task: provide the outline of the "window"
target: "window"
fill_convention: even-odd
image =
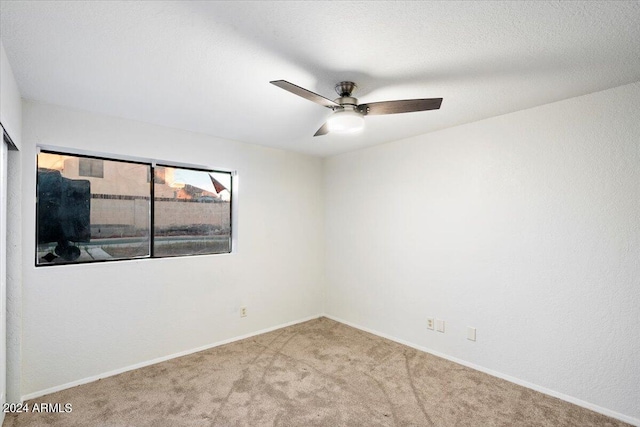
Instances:
[[[86,158],[79,158],[79,176],[89,177],[104,178],[104,164],[102,159]]]
[[[37,185],[37,266],[141,258],[223,253],[231,253],[231,196],[232,174],[228,172],[186,168],[167,165],[155,166],[150,163],[90,157],[54,152],[43,151],[38,154]],[[95,180],[99,171],[101,179]],[[154,183],[148,182],[153,175]]]
[[[230,197],[231,173],[203,171],[165,166],[157,166],[154,187],[154,255],[159,256],[168,256],[230,252],[231,234],[231,220]],[[163,176],[162,181],[157,180],[158,176]]]

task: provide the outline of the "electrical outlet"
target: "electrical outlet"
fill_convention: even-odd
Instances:
[[[432,318],[427,318],[427,328],[431,330],[435,329],[434,328],[434,319]]]
[[[445,331],[445,321],[440,319],[436,319],[436,330],[439,332],[444,333]]]
[[[247,307],[240,307],[240,317],[246,317],[247,315]]]
[[[476,328],[470,327],[468,327],[468,332],[467,339],[471,341],[476,341]]]

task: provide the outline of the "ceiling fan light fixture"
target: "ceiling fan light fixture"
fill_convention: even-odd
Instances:
[[[364,118],[362,114],[350,109],[342,109],[334,112],[327,120],[327,126],[330,132],[343,133],[352,133],[360,131],[364,128]]]

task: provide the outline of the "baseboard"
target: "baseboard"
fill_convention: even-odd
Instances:
[[[129,371],[141,368],[202,351],[241,340],[304,322],[322,317],[322,313],[275,326],[267,328],[232,338],[205,345],[200,347],[183,351],[121,368],[78,380],[49,388],[24,395],[21,398],[21,402],[37,398],[66,389],[85,384],[105,378],[113,376]]]
[[[640,419],[628,416],[573,397],[538,385],[530,382],[483,367],[467,361],[444,354],[426,347],[420,346],[415,344],[348,321],[328,314],[324,314],[325,317],[363,331],[407,346],[445,359],[490,375],[545,394],[610,417],[617,419],[636,426],[640,426]]]

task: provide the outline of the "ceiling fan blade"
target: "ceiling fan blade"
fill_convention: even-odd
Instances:
[[[329,131],[327,123],[324,123],[317,131],[314,135],[314,137],[317,136],[321,136],[327,134]]]
[[[380,115],[402,113],[439,109],[441,105],[443,98],[433,98],[429,99],[421,99],[401,100],[377,102],[365,104],[362,104],[357,107],[360,112],[365,115]]]
[[[329,99],[296,85],[284,80],[276,80],[269,82],[272,84],[290,92],[308,100],[329,108],[337,107],[340,105]]]

